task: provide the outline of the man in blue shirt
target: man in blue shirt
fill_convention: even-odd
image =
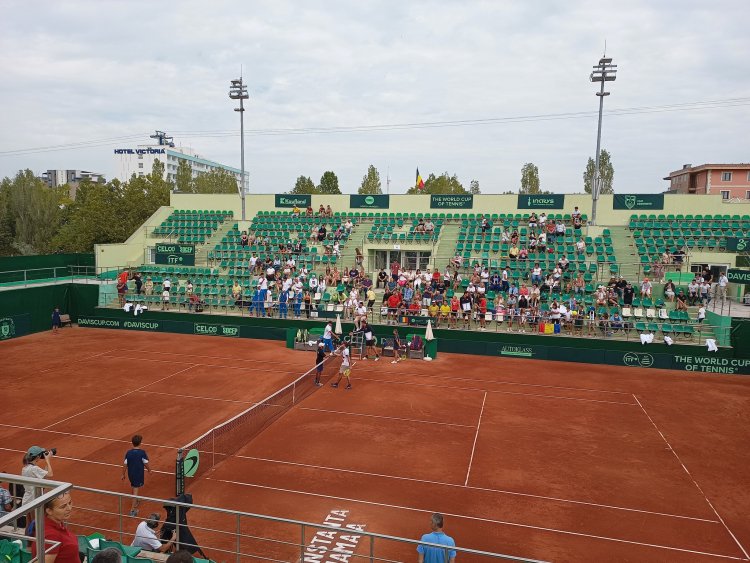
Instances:
[[[142,439],[142,435],[134,435],[131,440],[133,448],[126,452],[123,466],[122,477],[124,481],[126,470],[133,491],[133,495],[138,495],[139,489],[144,486],[145,476],[145,471],[151,471],[148,465],[148,457],[146,453],[140,446]],[[138,512],[137,508],[139,503],[138,498],[134,496],[129,516],[137,516]]]
[[[418,563],[455,563],[456,551],[452,549],[443,549],[436,547],[425,546],[420,544],[417,548],[419,556]],[[448,547],[455,547],[455,541],[443,532],[443,516],[439,513],[434,513],[431,517],[431,526],[432,532],[422,536],[421,541],[433,544],[437,544]],[[448,553],[448,561],[445,560],[446,550]]]

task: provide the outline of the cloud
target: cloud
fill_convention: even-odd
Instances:
[[[605,47],[620,69],[606,102],[602,145],[612,152],[617,191],[653,191],[665,188],[661,177],[684,162],[747,161],[746,125],[749,106],[617,116],[606,110],[750,96],[750,78],[740,70],[750,46],[743,18],[745,0],[633,2],[579,0],[565,3],[492,1],[334,2],[181,2],[179,6],[145,1],[49,3],[43,11],[24,1],[6,3],[0,27],[0,72],[3,76],[0,151],[137,135],[146,143],[153,129],[163,129],[209,158],[235,166],[239,164],[238,119],[227,96],[229,81],[243,71],[251,95],[245,115],[247,131],[413,123],[595,111],[598,103],[587,75]],[[579,118],[457,127],[324,134],[248,135],[246,157],[253,190],[265,192],[290,190],[297,175],[308,175],[317,181],[324,170],[335,170],[345,191],[355,191],[369,163],[377,165],[384,180],[389,169],[394,192],[403,191],[413,183],[414,170],[456,173],[464,183],[477,178],[485,193],[517,188],[523,163],[538,164],[543,187],[569,192],[582,190],[581,172],[595,148],[596,115]],[[111,144],[80,149],[0,157],[0,177],[20,169],[81,168],[115,173]]]

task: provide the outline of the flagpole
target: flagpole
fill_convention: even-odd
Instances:
[[[388,164],[387,171],[387,194],[389,194],[390,182],[389,170],[389,166]]]

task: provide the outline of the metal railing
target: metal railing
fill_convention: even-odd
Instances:
[[[3,535],[19,539],[23,541],[33,541],[38,546],[45,545],[44,554],[48,552],[59,544],[55,542],[45,540],[45,505],[53,499],[71,490],[73,485],[68,483],[42,479],[31,478],[15,475],[0,473],[0,481],[16,485],[21,485],[34,488],[36,498],[25,504],[16,506],[14,502],[14,509],[7,513],[0,515],[0,525]],[[35,521],[34,536],[27,536],[25,530],[16,527],[17,520],[33,512]],[[37,555],[31,559],[32,563],[41,559],[39,555],[41,551],[37,549]],[[47,493],[42,491],[48,489]]]
[[[32,486],[55,487],[48,493],[0,518],[0,525],[14,521],[33,508],[37,511],[36,541],[39,546],[44,540],[43,505],[53,498],[71,490],[76,493],[74,515],[66,525],[81,534],[98,532],[111,539],[116,538],[121,543],[126,542],[133,534],[125,529],[128,524],[134,529],[141,519],[127,515],[134,497],[150,509],[172,507],[178,515],[174,523],[177,534],[176,545],[192,549],[197,547],[214,561],[234,561],[238,563],[249,558],[284,563],[294,559],[303,562],[320,562],[335,554],[347,560],[390,563],[414,560],[418,544],[443,551],[445,562],[449,561],[449,551],[455,551],[462,561],[481,563],[508,561],[528,563],[545,563],[539,560],[463,547],[449,547],[396,536],[364,531],[365,524],[348,522],[348,510],[334,510],[320,523],[316,523],[209,506],[121,493],[44,480],[29,479],[10,474],[0,474],[0,480]],[[181,524],[179,513],[187,514],[180,509],[190,509],[190,519],[195,523]],[[187,543],[180,538],[187,536],[188,530],[196,539],[196,544]],[[25,539],[34,539],[18,534],[12,534],[5,528],[2,533]]]

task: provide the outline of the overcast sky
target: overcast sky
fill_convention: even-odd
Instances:
[[[385,192],[388,170],[392,193],[401,193],[414,184],[415,172],[456,174],[466,187],[476,178],[484,194],[518,189],[522,164],[533,161],[539,168],[542,188],[560,192],[581,192],[584,164],[595,151],[598,102],[589,75],[607,43],[607,53],[620,68],[605,103],[602,146],[612,153],[615,192],[663,192],[665,175],[685,163],[750,162],[750,41],[748,0],[508,1],[244,1],[231,2],[77,1],[38,2],[4,0],[0,24],[0,178],[27,167],[38,174],[47,169],[87,169],[105,173],[109,180],[115,172],[113,149],[151,142],[147,135],[160,128],[209,159],[240,167],[239,117],[227,95],[229,82],[243,71],[251,94],[246,113],[246,162],[252,192],[287,192],[300,174],[318,181],[325,170],[336,172],[343,192],[355,192],[370,163],[379,169]],[[361,130],[362,126],[419,124],[467,120],[496,120],[478,124]],[[358,131],[308,133],[309,128],[359,127]],[[64,150],[6,152],[61,145]],[[697,101],[745,99],[699,107]],[[617,115],[613,112],[645,107],[655,109]],[[107,139],[81,149],[69,145]],[[507,119],[543,115],[551,118]]]

